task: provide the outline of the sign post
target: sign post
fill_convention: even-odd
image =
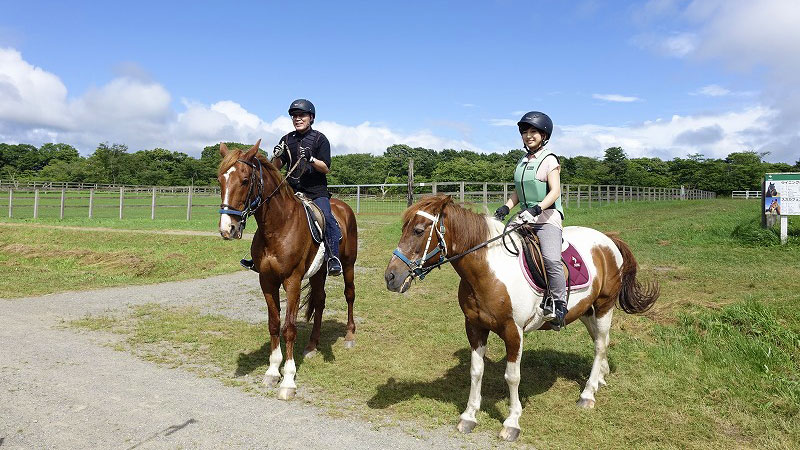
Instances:
[[[777,218],[780,218],[780,238],[782,244],[786,244],[788,240],[788,215],[800,215],[800,173],[766,173],[764,179],[762,200],[762,224],[769,226],[774,223]]]

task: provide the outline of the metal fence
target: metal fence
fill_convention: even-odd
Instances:
[[[49,182],[12,182],[0,181],[0,192],[4,191],[8,194],[0,196],[0,208],[7,208],[8,217],[27,218],[109,218],[118,219],[135,218],[192,220],[193,214],[200,214],[204,217],[216,215],[220,201],[219,186],[136,186]],[[622,202],[645,201],[708,199],[717,196],[713,192],[672,188],[613,185],[585,185],[563,184],[562,189],[562,201],[565,208],[588,208]],[[332,195],[348,203],[357,213],[372,214],[394,214],[402,212],[408,204],[408,188],[406,184],[329,185]],[[470,204],[477,208],[490,210],[504,203],[514,188],[513,183],[456,182],[414,183],[413,202],[429,194],[448,194],[460,203]]]

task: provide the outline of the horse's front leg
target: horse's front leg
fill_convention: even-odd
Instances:
[[[294,345],[296,340],[297,334],[296,320],[298,311],[302,277],[302,273],[292,274],[290,278],[284,281],[284,286],[287,296],[287,305],[283,328],[283,335],[286,346],[286,359],[283,369],[283,377],[278,392],[278,398],[282,400],[288,400],[294,398],[296,391],[295,377],[296,373],[296,368],[294,358]]]
[[[471,366],[470,370],[471,384],[469,397],[465,411],[461,414],[459,422],[456,428],[463,433],[470,433],[477,424],[476,414],[480,410],[482,377],[484,372],[484,360],[489,330],[481,328],[471,325],[468,319],[465,322],[466,331],[471,349]]]
[[[269,366],[264,376],[263,383],[268,387],[274,387],[280,380],[280,375],[279,368],[283,359],[280,346],[280,335],[279,286],[274,284],[267,280],[265,276],[261,275],[259,279],[263,294],[264,294],[268,309],[268,323],[270,338],[270,349]]]
[[[523,330],[512,321],[506,327],[502,336],[506,346],[507,358],[507,364],[504,377],[509,387],[509,415],[503,423],[503,430],[499,433],[500,438],[510,442],[516,440],[520,433],[519,419],[522,412],[522,407],[519,397],[519,386],[521,378],[520,372],[522,352],[523,334]]]

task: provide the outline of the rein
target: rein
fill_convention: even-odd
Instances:
[[[222,203],[220,206],[219,213],[237,216],[241,217],[242,225],[242,229],[245,228],[247,218],[252,215],[264,204],[268,204],[271,199],[285,182],[287,178],[283,177],[281,181],[269,195],[264,198],[261,196],[264,187],[263,174],[263,167],[261,162],[258,158],[254,158],[255,163],[240,159],[236,160],[252,168],[250,176],[249,190],[244,202],[244,209],[238,210],[229,205]],[[289,169],[289,173],[295,169],[301,160],[300,159]],[[258,172],[258,179],[256,184],[255,172]],[[251,199],[255,193],[255,198]]]
[[[436,268],[459,259],[473,252],[482,248],[499,239],[501,239],[517,229],[520,225],[505,226],[504,232],[461,253],[447,258],[447,248],[444,239],[445,230],[443,222],[440,225],[440,229],[435,229],[440,218],[438,214],[434,216],[424,211],[417,211],[416,214],[428,218],[433,222],[426,246],[422,257],[416,260],[412,260],[404,255],[398,246],[393,253],[409,267],[412,279],[417,278],[423,280],[426,275]],[[439,241],[435,250],[427,253],[432,237],[434,230],[436,231]],[[422,267],[428,260],[440,252],[439,261],[427,267]]]

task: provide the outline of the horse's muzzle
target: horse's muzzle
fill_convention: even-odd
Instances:
[[[226,240],[235,239],[242,239],[242,234],[243,228],[241,225],[241,221],[237,221],[231,220],[231,216],[224,214],[220,216],[219,231],[222,238]]]
[[[392,269],[391,265],[385,270],[385,278],[387,289],[388,291],[403,293],[407,291],[410,287],[412,279],[410,270],[404,269]]]

